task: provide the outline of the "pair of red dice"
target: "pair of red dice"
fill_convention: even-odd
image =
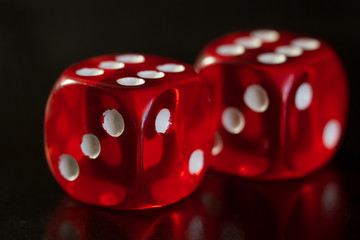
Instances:
[[[137,209],[161,206],[175,202],[193,192],[200,183],[209,165],[218,171],[263,180],[279,180],[304,176],[326,164],[334,153],[344,130],[346,118],[348,89],[343,69],[334,51],[324,42],[295,34],[268,30],[256,30],[249,32],[234,33],[220,38],[206,46],[197,61],[195,67],[178,61],[156,56],[136,54],[126,54],[108,55],[92,58],[76,64],[66,69],[55,85],[47,104],[45,116],[45,148],[50,169],[59,183],[71,196],[88,203],[118,209]]]

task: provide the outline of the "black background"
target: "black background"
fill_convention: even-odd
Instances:
[[[292,31],[314,36],[325,40],[333,46],[343,61],[348,74],[351,94],[348,128],[337,158],[331,163],[343,170],[340,174],[351,172],[355,176],[359,170],[360,152],[358,145],[360,133],[360,116],[358,107],[360,102],[359,60],[360,56],[360,9],[355,1],[267,1],[169,1],[98,1],[94,0],[82,1],[37,1],[0,0],[0,64],[1,92],[0,96],[1,110],[0,125],[1,129],[0,200],[0,239],[40,239],[51,212],[64,194],[50,174],[45,160],[43,148],[43,117],[46,100],[53,85],[57,78],[66,67],[73,63],[95,55],[118,52],[141,52],[162,55],[192,63],[203,46],[216,37],[233,31],[260,28],[272,28]],[[346,182],[346,188],[354,191],[348,198],[353,207],[346,214],[355,215],[353,225],[359,224],[359,186],[353,180]],[[355,229],[349,230],[348,236],[355,236]]]

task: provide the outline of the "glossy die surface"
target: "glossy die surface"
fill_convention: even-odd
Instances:
[[[58,183],[72,196],[87,203],[119,209],[134,209],[156,207],[172,203],[188,195],[197,187],[207,168],[207,159],[212,147],[211,120],[211,106],[208,93],[202,82],[191,66],[172,60],[156,56],[133,54],[122,54],[95,57],[73,65],[66,69],[56,83],[49,98],[45,115],[45,148],[49,166]]]
[[[334,154],[343,133],[345,126],[348,96],[347,84],[342,66],[334,51],[325,43],[319,40],[295,34],[270,30],[254,30],[256,31],[235,33],[220,38],[207,45],[197,60],[196,67],[200,74],[209,84],[215,103],[215,111],[218,129],[213,150],[214,159],[211,166],[215,169],[227,173],[260,179],[278,180],[303,176],[319,168],[327,163]]]

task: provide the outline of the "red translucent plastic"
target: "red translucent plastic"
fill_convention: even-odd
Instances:
[[[216,138],[211,166],[221,172],[259,179],[270,180],[279,180],[300,177],[310,173],[326,164],[334,154],[345,129],[348,100],[348,94],[347,83],[342,65],[334,52],[325,42],[296,34],[271,30],[258,30],[258,31],[234,33],[217,39],[206,46],[196,62],[196,67],[200,74],[208,83],[214,99],[217,128]]]
[[[48,101],[45,116],[45,148],[49,166],[57,181],[71,196],[88,203],[116,209],[135,209],[156,207],[166,205],[176,201],[191,193],[198,185],[203,177],[208,165],[207,161],[213,143],[212,124],[212,106],[205,86],[191,66],[177,61],[155,56],[131,54],[119,54],[96,57],[76,64],[66,69],[54,86]]]

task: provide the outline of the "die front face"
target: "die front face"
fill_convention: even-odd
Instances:
[[[207,167],[207,159],[212,147],[213,136],[209,130],[213,128],[211,123],[212,109],[207,90],[191,66],[172,60],[154,56],[134,54],[122,54],[96,57],[76,64],[66,69],[55,85],[48,102],[45,117],[45,148],[49,165],[56,179],[69,194],[82,201],[106,207],[121,209],[134,209],[155,207],[169,204],[183,198],[194,190],[202,179]]]
[[[235,33],[219,38],[206,46],[197,61],[196,66],[201,76],[208,82],[214,98],[218,130],[212,153],[214,157],[212,164],[214,168],[223,172],[260,179],[270,179],[274,180],[291,178],[303,176],[319,168],[328,162],[335,152],[345,127],[347,104],[347,84],[342,66],[333,50],[325,43],[319,40],[302,36],[295,34],[270,30],[256,30],[249,32]]]

